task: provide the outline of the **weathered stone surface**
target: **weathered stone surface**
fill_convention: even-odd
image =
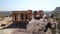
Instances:
[[[12,29],[4,29],[0,30],[0,34],[28,34],[26,31],[26,29],[17,29],[19,28],[15,29],[14,28]]]

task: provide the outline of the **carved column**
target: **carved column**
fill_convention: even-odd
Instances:
[[[20,21],[20,13],[18,13],[18,21]]]

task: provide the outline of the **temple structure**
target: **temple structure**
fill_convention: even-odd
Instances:
[[[29,11],[12,11],[13,19],[13,21],[30,21],[32,18],[32,10],[27,10]]]
[[[39,16],[41,11],[33,11],[33,12],[32,14],[32,10],[28,10],[26,11],[12,11],[13,24],[11,24],[11,26],[8,26],[12,28],[12,27],[17,28],[15,27],[20,28],[26,28],[26,27],[30,20],[31,22],[32,18],[36,16],[37,15],[35,14],[39,14]],[[37,13],[37,12],[38,12],[39,13]]]

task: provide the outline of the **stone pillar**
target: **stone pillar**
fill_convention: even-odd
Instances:
[[[20,21],[20,13],[18,13],[18,21]]]
[[[20,16],[20,21],[22,21],[22,20],[21,16],[22,18],[21,12],[19,16]]]
[[[23,13],[23,21],[27,20],[26,19],[26,13]]]

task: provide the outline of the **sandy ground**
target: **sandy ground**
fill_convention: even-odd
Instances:
[[[12,20],[12,17],[5,17],[4,19],[0,21],[0,24],[8,24],[10,22],[7,22]]]
[[[4,19],[0,21],[0,29],[8,26],[13,23],[12,21],[12,17],[5,17]],[[6,26],[1,27],[1,24],[6,24]]]

